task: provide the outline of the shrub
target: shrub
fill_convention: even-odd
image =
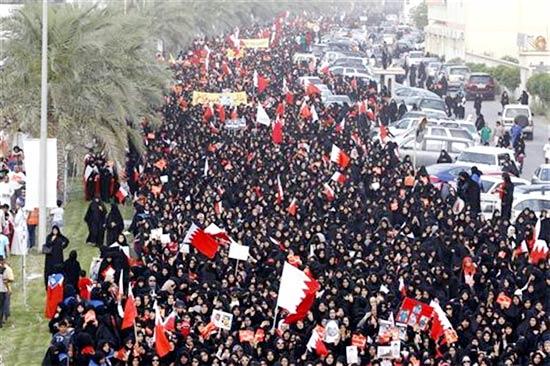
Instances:
[[[539,73],[530,77],[527,82],[527,89],[530,94],[538,96],[542,101],[546,104],[550,103],[550,74],[544,73]]]

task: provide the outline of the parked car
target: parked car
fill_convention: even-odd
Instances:
[[[393,96],[397,103],[404,101],[406,105],[411,105],[416,102],[417,102],[416,98],[421,97],[427,97],[437,99],[441,98],[438,95],[428,90],[421,88],[411,87],[400,84],[396,84],[394,89]]]
[[[314,62],[317,60],[315,55],[312,53],[295,53],[293,56],[293,62],[296,63],[300,63],[305,62],[307,63]]]
[[[474,146],[466,149],[459,154],[456,160],[457,163],[466,164],[473,166],[477,166],[482,172],[487,171],[502,171],[502,167],[507,155],[511,161],[515,163],[517,168],[518,165],[515,159],[513,150],[503,148],[487,146]]]
[[[550,184],[550,164],[543,164],[536,169],[531,180],[532,184]]]
[[[326,96],[322,96],[322,100],[325,105],[328,106],[333,104],[337,104],[341,106],[345,104],[349,106],[353,105],[352,104],[351,99],[346,95],[330,95]]]
[[[471,166],[455,163],[440,163],[427,166],[426,169],[432,183],[434,184],[438,183],[455,181],[460,173],[463,171],[470,173]]]
[[[529,106],[520,104],[509,104],[505,106],[503,111],[498,113],[501,117],[504,127],[508,128],[508,129],[512,127],[516,118],[520,116],[524,116],[527,120],[527,125],[523,128],[522,132],[526,135],[528,139],[532,140],[533,138],[534,123],[533,122],[533,114],[530,109]]]
[[[433,62],[429,62],[426,67],[426,74],[435,78],[439,73],[442,65],[442,63],[438,61],[431,61]]]
[[[430,97],[418,97],[412,102],[422,111],[429,111],[433,113],[436,113],[442,116],[447,117],[446,105],[442,98],[438,97],[436,98]]]
[[[413,65],[418,65],[423,60],[424,56],[424,52],[422,51],[410,51],[405,58],[406,64],[410,66]]]
[[[467,100],[473,100],[477,95],[481,95],[483,99],[495,100],[496,86],[495,81],[492,76],[486,73],[471,73],[468,78],[465,84],[465,96]]]
[[[514,194],[520,194],[539,193],[543,193],[550,194],[550,184],[528,184],[530,185],[526,185],[520,186],[514,189]]]
[[[467,77],[470,73],[469,67],[462,65],[443,65],[442,70],[443,74],[446,76],[448,84],[448,91],[457,91],[463,88]]]
[[[517,195],[512,204],[512,221],[514,221],[524,209],[528,208],[535,212],[536,216],[539,217],[542,210],[550,211],[550,194],[538,193],[531,193],[529,194],[521,195]]]
[[[318,84],[323,84],[322,80],[319,77],[315,76],[303,76],[298,79],[301,85],[304,86],[309,84],[320,85]]]
[[[501,175],[489,175],[485,173],[481,176],[480,183],[481,192],[480,197],[481,211],[486,218],[491,218],[495,210],[501,210],[501,201],[498,189],[503,180]],[[529,181],[519,178],[511,177],[512,184],[514,185],[515,193],[517,187],[530,185]]]
[[[358,57],[343,57],[334,61],[331,66],[337,66],[350,67],[358,69],[364,69],[369,70],[369,62],[368,58]]]
[[[416,166],[426,166],[436,163],[442,149],[446,150],[452,158],[455,158],[459,153],[475,144],[474,140],[466,138],[455,138],[448,135],[439,135],[437,131],[432,127],[428,127],[423,139],[421,142],[416,142],[416,137],[415,132],[404,135],[400,138],[396,138],[396,143],[398,144],[400,156],[410,155],[412,157],[416,152]]]

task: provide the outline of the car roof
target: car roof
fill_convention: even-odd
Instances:
[[[504,153],[513,154],[513,150],[499,147],[487,146],[483,146],[477,145],[479,146],[473,146],[468,148],[463,151],[466,152],[470,152],[486,154],[499,154]]]
[[[519,108],[528,109],[529,107],[528,105],[518,104],[508,104],[503,108],[508,109],[515,108]]]
[[[542,164],[537,168],[544,169],[550,169],[550,164]]]
[[[482,72],[473,72],[469,75],[472,76],[486,76],[493,77],[490,74]]]
[[[514,204],[515,204],[520,201],[523,201],[529,199],[534,199],[539,200],[550,201],[550,194],[545,194],[537,192],[530,192],[532,193],[522,194],[518,195],[514,200]]]
[[[482,180],[493,182],[500,182],[504,179],[499,175],[491,175],[483,174],[481,177]],[[517,183],[521,182],[525,184],[526,185],[531,185],[528,183],[530,182],[525,179],[519,178],[514,176],[510,176],[512,182]]]

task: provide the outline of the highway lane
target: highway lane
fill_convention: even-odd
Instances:
[[[534,116],[534,139],[531,141],[526,141],[526,157],[523,170],[521,177],[530,180],[535,170],[539,165],[544,163],[543,147],[550,137],[550,122],[545,116]],[[501,111],[500,101],[483,101],[481,112],[484,116],[485,120],[491,128],[495,127],[496,121],[500,119],[497,113]],[[471,114],[475,117],[475,112],[473,106],[473,101],[468,101],[466,105],[466,115]]]

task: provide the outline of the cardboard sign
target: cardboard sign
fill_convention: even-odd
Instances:
[[[186,243],[182,244],[181,243],[180,251],[181,253],[188,254],[190,253],[190,248],[189,244],[184,244]]]
[[[158,228],[156,229],[152,229],[150,233],[150,235],[151,239],[156,240],[160,240],[163,233],[163,229],[162,228]]]
[[[355,364],[359,364],[358,348],[357,347],[352,345],[353,346],[347,346],[346,349],[346,354],[347,364],[350,365]]]
[[[216,326],[217,327],[221,329],[230,330],[231,328],[233,318],[233,314],[219,310],[213,310],[211,318],[211,320]]]
[[[171,242],[171,239],[169,234],[162,234],[160,238],[161,243],[163,244],[167,244]]]
[[[249,253],[249,246],[245,246],[237,243],[236,242],[232,242],[229,249],[229,258],[246,261],[248,259]]]
[[[432,316],[433,312],[433,308],[426,304],[416,300],[408,297],[404,299],[404,300],[398,313],[397,320],[401,323],[406,324],[412,326],[418,325],[421,330],[426,330],[428,323]]]
[[[400,357],[400,353],[401,343],[400,341],[392,341],[389,346],[378,346],[377,349],[377,358],[384,359],[396,359]]]
[[[167,183],[169,179],[170,178],[166,175],[164,175],[160,177],[161,182],[163,183]]]
[[[252,343],[254,340],[254,332],[251,330],[240,330],[239,333],[239,340],[242,344],[242,342],[247,342]]]

